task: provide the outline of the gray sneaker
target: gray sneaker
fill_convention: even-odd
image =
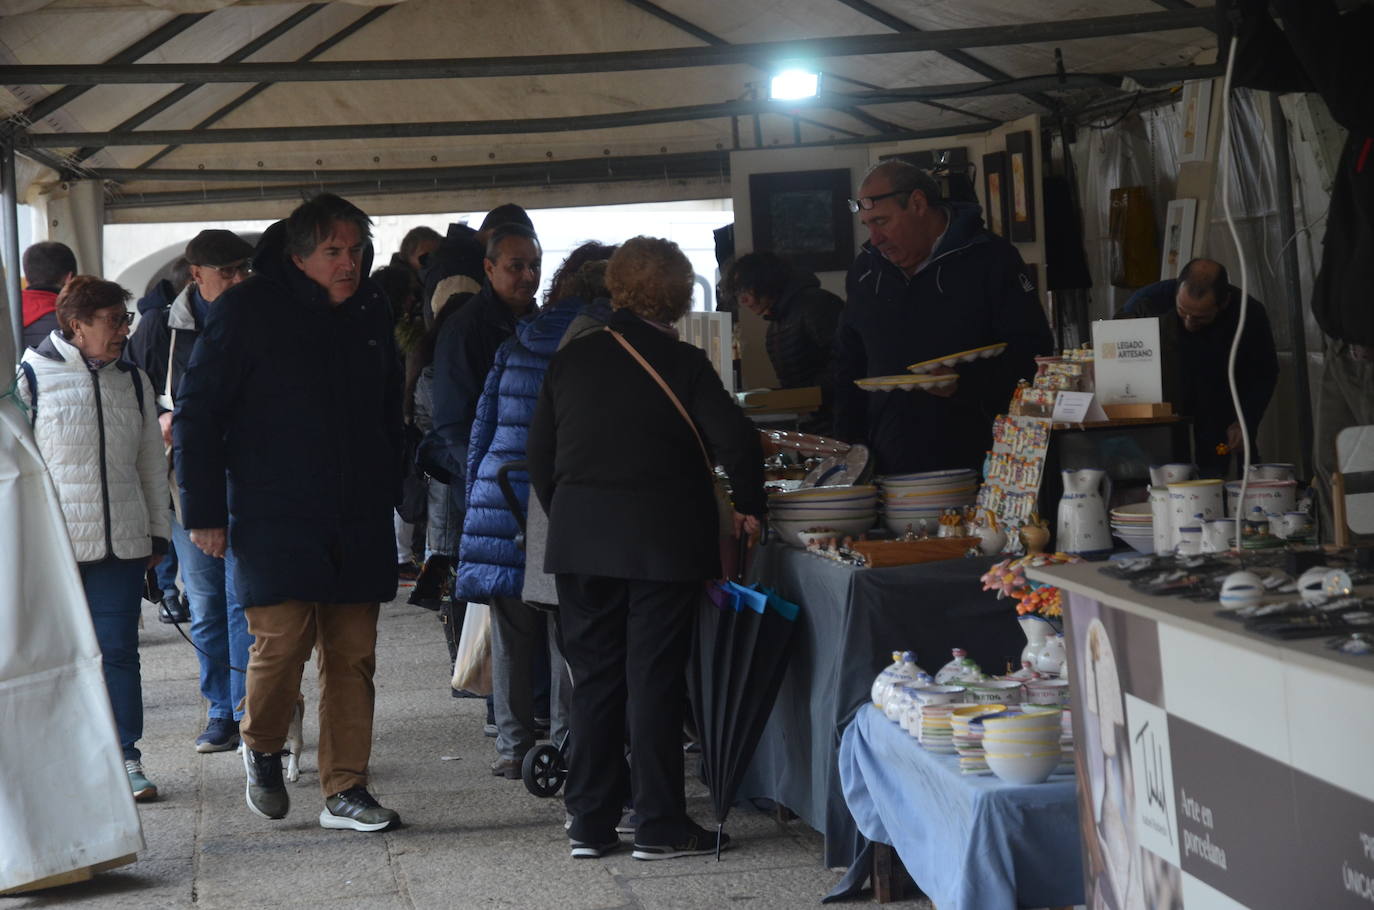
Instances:
[[[326,807],[320,814],[320,826],[329,829],[345,829],[366,832],[380,831],[400,822],[399,814],[380,805],[363,786],[356,786],[326,798]]]
[[[124,760],[126,772],[135,801],[144,802],[155,800],[158,795],[157,787],[145,776],[140,760]]]
[[[256,752],[245,744],[242,751],[246,773],[246,802],[251,811],[265,819],[280,819],[285,817],[289,811],[290,799],[283,782],[282,759],[284,752],[268,753]]]

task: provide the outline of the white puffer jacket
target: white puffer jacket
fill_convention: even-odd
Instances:
[[[145,558],[153,552],[152,538],[169,539],[169,498],[164,447],[157,418],[156,397],[144,372],[124,362],[111,362],[94,371],[88,368],[80,351],[55,331],[35,349],[27,350],[22,360],[32,368],[37,385],[37,409],[33,415],[35,439],[54,481],[78,563],[96,562],[113,555],[122,559]],[[34,399],[26,376],[21,375],[17,384],[20,397],[31,407]],[[134,386],[135,380],[143,386],[142,410]]]

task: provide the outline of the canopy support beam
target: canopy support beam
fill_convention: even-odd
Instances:
[[[22,358],[24,351],[23,333],[22,298],[20,285],[21,261],[19,248],[15,149],[11,142],[5,141],[0,146],[0,191],[3,195],[0,216],[3,220],[3,256],[7,297],[10,314],[16,363]]]
[[[1269,97],[1273,133],[1277,202],[1281,235],[1288,238],[1283,252],[1282,277],[1286,294],[1293,362],[1295,404],[1298,417],[1300,445],[1300,477],[1313,477],[1314,435],[1311,392],[1304,318],[1304,308],[1299,278],[1299,260],[1296,239],[1297,229],[1294,206],[1288,124],[1277,93],[1270,92]]]
[[[0,65],[0,83],[77,85],[235,82],[364,81],[415,79],[477,78],[619,72],[750,63],[765,67],[778,60],[954,50],[978,47],[1030,44],[1205,27],[1216,18],[1213,8],[934,31],[714,46],[574,54],[414,60],[364,60],[299,63],[28,65]]]
[[[746,100],[700,105],[564,117],[470,121],[353,124],[314,126],[259,127],[224,129],[148,130],[123,133],[18,133],[20,148],[63,148],[99,142],[113,146],[311,141],[525,134],[606,129],[773,113],[790,117],[794,105],[768,100]],[[1215,76],[1219,68],[1213,65],[1165,68],[1119,73],[1048,75],[1018,79],[1010,83],[982,82],[873,91],[841,95],[845,102],[874,105],[920,102],[929,98],[1013,94],[1029,86],[1055,88],[1092,86],[1114,87],[1126,76],[1148,83],[1171,82]],[[831,107],[840,105],[829,96],[820,96],[814,104]],[[970,123],[959,126],[965,131],[978,129],[986,123]],[[892,138],[885,135],[865,137],[870,140]]]

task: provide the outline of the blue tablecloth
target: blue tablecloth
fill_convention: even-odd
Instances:
[[[990,775],[960,775],[957,756],[930,753],[872,706],[859,711],[843,735],[839,757],[839,771],[844,797],[861,833],[871,840],[893,845],[915,882],[940,910],[988,910],[992,908],[1068,906],[1083,903],[1083,876],[1074,777],[1057,776],[1042,784],[1027,786],[1009,785]]]
[[[949,660],[951,647],[962,647],[990,673],[1018,665],[1025,640],[1010,602],[982,589],[978,579],[995,560],[991,558],[959,559],[882,569],[859,569],[780,544],[769,544],[757,553],[750,579],[768,586],[802,607],[786,674],[760,741],[736,794],[739,800],[763,798],[784,805],[825,836],[824,865],[845,868],[853,862],[862,840],[845,805],[836,770],[840,736],[855,712],[868,702],[873,678],[890,662],[893,649],[915,649],[921,665],[933,674]]]

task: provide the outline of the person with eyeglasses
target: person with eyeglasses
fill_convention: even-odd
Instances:
[[[245,693],[244,674],[230,667],[246,668],[251,641],[243,609],[234,592],[232,551],[223,559],[212,558],[193,545],[181,521],[173,482],[172,538],[190,611],[183,611],[175,591],[165,591],[158,618],[170,622],[190,622],[190,636],[197,648],[200,692],[208,703],[206,728],[195,740],[195,750],[204,753],[234,750],[239,744],[238,724],[243,712],[238,707]],[[157,393],[156,405],[164,446],[170,451],[172,419],[178,389],[210,310],[223,293],[250,275],[253,246],[229,230],[203,230],[190,241],[185,250],[191,281],[168,307],[145,313],[129,343],[125,357],[148,373]]]
[[[167,550],[169,533],[167,468],[154,405],[152,387],[142,370],[120,359],[133,314],[126,308],[131,295],[117,284],[89,276],[75,276],[66,283],[54,304],[59,327],[22,358],[15,391],[29,414],[35,440],[53,482],[82,581],[101,657],[103,674],[111,704],[117,740],[110,740],[108,725],[84,731],[91,752],[120,747],[131,792],[138,802],[157,798],[157,788],[144,774],[138,742],[144,732],[138,633],[144,574]]]
[[[1005,412],[1018,381],[1035,374],[1034,356],[1050,353],[1054,342],[1031,277],[1015,246],[985,228],[978,204],[946,200],[930,174],[902,160],[889,159],[868,170],[850,207],[870,233],[846,278],[847,299],[835,338],[834,434],[847,441],[868,444],[880,475],[982,465],[995,415]],[[855,379],[906,373],[908,365],[999,342],[1009,344],[1001,356],[959,365],[957,383],[938,390],[864,392],[853,384]]]

